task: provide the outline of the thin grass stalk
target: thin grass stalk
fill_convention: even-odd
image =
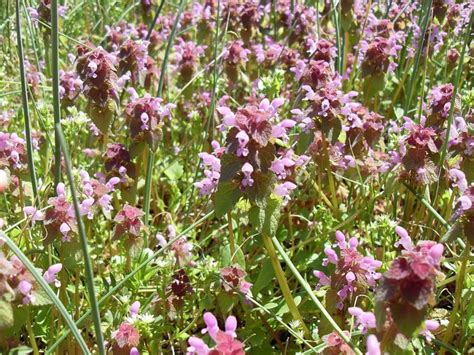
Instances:
[[[79,204],[77,198],[72,171],[71,160],[68,147],[65,140],[60,124],[56,124],[56,133],[63,151],[67,176],[69,182],[75,214],[77,222],[80,242],[84,259],[86,279],[86,283],[88,290],[94,325],[96,336],[96,341],[98,348],[99,354],[105,355],[104,339],[101,328],[100,314],[94,285],[94,279],[92,263],[89,253],[86,233],[83,221],[81,216]]]
[[[288,308],[294,320],[299,322],[300,327],[301,326],[306,337],[311,337],[311,334],[304,321],[300,313],[292,295],[285,275],[273,245],[271,237],[265,233],[262,233],[262,237],[264,244],[266,250],[270,259],[274,272]]]
[[[71,316],[63,304],[35,267],[26,256],[17,246],[5,233],[0,231],[0,239],[4,241],[7,245],[29,271],[59,311],[69,327],[68,334],[72,332],[73,335],[76,339],[81,349],[84,354],[91,354],[80,332]]]
[[[218,0],[217,6],[216,19],[216,30],[214,47],[213,54],[214,60],[213,81],[211,101],[208,118],[206,130],[212,140],[214,129],[214,111],[216,102],[217,80],[218,65],[217,60],[219,34],[220,18],[220,0]]]
[[[339,2],[335,0],[333,0],[332,3],[333,7],[334,25],[336,32],[336,45],[337,49],[336,66],[337,70],[341,75],[342,73],[342,67],[344,55],[343,51],[343,47],[341,41],[341,30],[340,15],[339,11],[340,7],[338,6]]]
[[[464,250],[461,264],[460,269],[458,276],[456,280],[456,285],[455,292],[454,303],[449,322],[443,340],[444,344],[449,344],[453,336],[453,332],[456,322],[457,318],[457,314],[459,310],[462,300],[462,292],[464,288],[464,284],[465,278],[466,268],[470,253],[470,245],[468,241]],[[441,355],[445,355],[445,349],[443,348],[440,353]]]
[[[185,0],[180,0],[179,8],[173,26],[172,30],[169,37],[161,69],[157,93],[157,97],[161,97],[164,83],[165,74],[167,66],[168,60],[172,44],[174,40],[181,15],[184,8]],[[147,167],[145,183],[144,194],[144,223],[147,227],[149,222],[149,217],[151,197],[151,189],[153,173],[155,152],[150,151],[147,161]],[[148,243],[148,239],[145,235],[144,242],[145,247]]]
[[[210,217],[214,215],[214,211],[212,210],[204,216],[187,228],[182,232],[172,239],[164,246],[149,257],[144,261],[136,268],[132,271],[113,287],[103,296],[99,299],[98,304],[101,305],[111,296],[115,294],[123,285],[140,271],[157,257],[163,253],[167,250],[179,239],[201,224],[205,221]],[[56,342],[44,353],[47,355],[52,354],[55,349],[66,339],[70,332],[70,330],[67,330],[57,338]],[[76,322],[77,325],[81,325],[91,314],[91,310],[89,310],[81,316]]]
[[[240,294],[242,300],[247,300],[255,305],[260,309],[272,317],[285,328],[286,328],[289,333],[306,345],[314,352],[312,353],[317,353],[318,349],[321,346],[314,347],[304,338],[296,331],[289,326],[277,315],[271,311],[254,298],[248,295],[243,295],[231,284],[224,279],[222,277],[220,282],[224,283],[234,290],[235,292]]]
[[[301,275],[284,250],[277,238],[273,237],[271,239],[276,248],[287,264],[294,275],[306,291],[324,317],[338,334],[345,343],[358,355],[362,355],[362,353],[352,342],[339,326],[315,295],[311,287]]]
[[[470,20],[465,32],[464,37],[463,45],[461,53],[459,60],[459,64],[457,68],[456,75],[453,85],[454,86],[452,95],[450,103],[450,107],[447,124],[446,132],[444,140],[442,145],[441,150],[440,156],[438,164],[438,170],[439,170],[435,193],[435,201],[438,195],[442,172],[443,168],[443,164],[447,154],[447,151],[451,128],[452,124],[455,105],[456,97],[458,90],[463,69],[466,47],[469,45],[471,30],[473,23],[474,18],[474,14],[471,14]]]
[[[419,46],[418,46],[415,58],[415,61],[411,77],[409,83],[407,94],[407,100],[405,101],[404,112],[407,113],[410,108],[414,84],[416,82],[418,69],[425,40],[425,36],[429,20],[431,16],[432,0],[426,0],[424,4],[425,6],[421,9],[420,13],[425,15],[422,21],[422,29]]]
[[[58,4],[57,0],[51,0],[51,38],[52,70],[53,100],[54,120],[55,126],[60,124],[61,117],[59,89],[59,52],[58,29]],[[57,129],[55,132],[55,155],[54,176],[55,188],[61,180],[61,146]]]
[[[151,23],[149,27],[148,32],[146,38],[146,40],[149,40],[150,37],[158,19],[165,2],[165,0],[162,0],[159,6]]]
[[[31,124],[28,103],[28,99],[27,86],[24,63],[24,56],[21,30],[20,15],[20,0],[16,0],[16,20],[17,42],[18,53],[20,70],[21,90],[23,112],[25,121],[25,130],[27,149],[28,168],[30,175],[33,193],[34,203],[35,205],[38,198],[37,183],[36,174],[34,165],[32,140],[31,133]]]

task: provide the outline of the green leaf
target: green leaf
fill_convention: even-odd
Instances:
[[[215,196],[215,213],[218,218],[223,216],[233,208],[239,200],[241,196],[241,192],[238,185],[230,181],[220,182]]]
[[[33,349],[27,346],[21,346],[10,350],[9,353],[9,355],[22,355],[31,354],[33,353]]]
[[[269,197],[261,202],[258,206],[254,206],[250,211],[249,215],[250,221],[259,232],[264,233],[268,235],[274,235],[278,227],[279,220],[280,216],[280,212],[281,200]]]
[[[11,327],[14,324],[13,309],[10,303],[3,300],[0,300],[0,329],[7,328]]]
[[[42,306],[52,304],[52,303],[51,299],[50,299],[42,288],[40,288],[32,291],[32,295],[34,296],[32,301],[31,304],[35,306]]]
[[[182,176],[184,172],[184,170],[182,166],[176,161],[168,167],[164,172],[165,174],[169,179],[174,181],[180,179]]]
[[[232,180],[235,176],[242,168],[242,163],[239,158],[232,154],[227,153],[222,155],[221,160],[221,167],[220,182],[226,182]]]
[[[263,174],[257,171],[252,174],[252,176],[254,181],[253,185],[247,188],[247,195],[249,199],[258,203],[268,197],[270,193],[270,186],[272,185],[272,181],[274,174],[270,173]]]
[[[273,281],[275,277],[272,265],[270,259],[266,259],[263,263],[262,267],[256,280],[252,287],[252,293],[256,295],[258,295],[259,291],[266,287],[267,285]]]
[[[396,117],[399,121],[404,115],[404,111],[403,109],[398,107],[399,108],[395,108],[394,111]]]
[[[448,230],[442,238],[441,237],[441,242],[445,243],[454,241],[455,240],[460,237],[462,237],[462,230],[461,226],[459,222],[455,222]]]
[[[391,304],[390,309],[394,320],[398,328],[402,334],[409,338],[412,338],[417,335],[423,325],[424,320],[426,315],[426,308],[419,310],[413,307],[405,305],[397,304]]]

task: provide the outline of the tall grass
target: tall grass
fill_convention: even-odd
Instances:
[[[54,121],[55,125],[59,125],[61,118],[59,88],[59,53],[58,30],[58,4],[57,0],[52,0],[51,5],[51,37],[52,71],[53,99]],[[54,175],[55,187],[61,180],[61,154],[60,139],[56,130],[55,135],[55,154]]]
[[[36,205],[38,196],[36,172],[35,169],[33,155],[33,149],[31,133],[31,123],[28,102],[28,93],[25,70],[21,27],[20,8],[20,0],[16,0],[16,21],[17,43],[20,70],[21,92],[23,113],[25,122],[25,132],[27,148],[28,170],[29,170],[32,187],[34,201]]]
[[[100,314],[95,290],[94,285],[94,278],[91,259],[89,253],[86,231],[81,216],[79,204],[77,199],[75,186],[72,171],[71,160],[68,147],[65,140],[60,124],[55,125],[56,131],[64,156],[66,171],[70,187],[75,215],[77,221],[79,238],[84,259],[86,279],[86,283],[88,291],[96,336],[96,341],[98,348],[99,354],[105,354],[104,339],[101,328]]]
[[[63,304],[52,289],[46,282],[33,264],[29,260],[26,256],[7,235],[0,231],[0,239],[3,240],[33,276],[40,286],[46,293],[65,320],[69,329],[68,332],[71,332],[76,339],[84,355],[85,354],[91,354],[80,332],[71,316]]]
[[[185,0],[180,0],[180,3],[173,26],[172,30],[169,36],[165,53],[161,68],[160,76],[159,81],[157,92],[157,97],[161,97],[165,78],[168,61],[169,56],[172,44],[173,44],[180,18],[186,2]],[[148,226],[149,220],[150,207],[151,197],[151,190],[154,164],[155,152],[150,151],[148,155],[146,175],[144,193],[144,224]],[[144,243],[145,247],[148,243],[147,237],[145,237]]]
[[[103,296],[99,299],[98,304],[101,305],[111,296],[115,294],[123,285],[133,277],[141,270],[171,247],[174,243],[188,233],[208,219],[214,215],[214,211],[211,211],[205,215],[169,241],[167,244],[157,251],[136,267],[133,271],[128,274],[120,281],[113,287]],[[50,346],[46,354],[52,354],[53,352],[69,334],[71,330],[67,330],[59,336],[55,343]],[[92,313],[91,310],[89,310],[77,320],[76,324],[79,325],[83,323]]]

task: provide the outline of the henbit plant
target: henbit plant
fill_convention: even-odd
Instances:
[[[93,1],[15,0],[0,8],[0,168],[0,352],[156,354],[161,353],[215,354],[273,353],[328,354],[437,353],[469,353],[474,305],[471,301],[474,159],[473,93],[469,44],[474,8],[464,1],[341,1],[317,2],[229,0],[167,2],[159,0],[142,0],[127,5]]]

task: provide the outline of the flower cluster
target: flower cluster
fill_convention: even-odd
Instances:
[[[245,280],[246,272],[237,265],[234,265],[221,269],[220,274],[222,281],[222,285],[223,289],[227,292],[234,292],[232,291],[237,290],[244,295],[249,294],[252,284]]]
[[[59,91],[62,105],[67,106],[72,105],[74,101],[83,90],[83,84],[82,79],[78,78],[77,73],[73,72],[68,72],[61,70],[59,74],[60,74],[60,84]]]
[[[192,336],[188,339],[189,346],[187,350],[189,355],[225,354],[240,355],[245,354],[244,349],[244,344],[237,340],[235,331],[237,327],[237,321],[234,316],[230,316],[226,319],[225,326],[225,331],[220,330],[216,317],[211,312],[206,312],[204,315],[204,321],[207,327],[202,330],[203,334],[208,333],[211,338],[215,343],[215,347],[211,348],[200,338]]]
[[[252,200],[264,197],[271,185],[272,175],[272,163],[275,158],[275,145],[271,142],[276,139],[287,140],[287,130],[294,126],[295,122],[288,119],[278,122],[277,110],[285,102],[280,99],[276,99],[271,102],[267,99],[263,99],[258,106],[251,105],[238,109],[235,113],[225,106],[218,107],[218,111],[223,117],[222,129],[230,128],[227,137],[227,145],[226,150],[221,159],[220,183],[229,183],[238,184],[242,192]],[[274,168],[277,169],[277,163]]]
[[[205,47],[197,45],[191,41],[185,41],[180,37],[179,42],[175,48],[175,58],[176,62],[177,70],[182,77],[184,82],[186,82],[190,80],[195,70],[200,58],[204,53]]]
[[[156,150],[161,133],[161,128],[164,123],[163,121],[166,117],[171,118],[171,110],[176,106],[173,104],[162,105],[162,99],[158,98],[154,98],[147,94],[142,98],[138,98],[134,92],[133,95],[132,100],[125,108],[126,121],[127,121],[131,137],[136,145],[140,143],[146,143],[152,150]]]
[[[20,260],[16,256],[12,256],[9,260],[5,258],[4,254],[0,251],[0,301],[2,301],[2,312],[8,312],[1,315],[7,320],[11,314],[11,318],[13,318],[12,311],[13,313],[12,303],[21,304],[26,304],[35,303],[36,299],[36,293],[39,288],[33,277]]]
[[[323,271],[316,270],[312,273],[319,279],[318,287],[325,286],[329,286],[331,291],[337,298],[331,300],[336,302],[337,309],[343,309],[345,305],[349,302],[351,297],[364,293],[368,287],[376,287],[376,282],[382,275],[376,271],[381,267],[382,263],[369,256],[364,256],[357,251],[358,241],[356,237],[352,237],[347,242],[343,233],[337,230],[336,235],[337,243],[333,246],[339,248],[339,256],[332,247],[326,247],[324,251],[326,257],[323,262],[324,267],[330,264],[335,265],[335,270],[329,278]]]
[[[47,237],[44,242],[49,243],[51,242],[59,236],[61,236],[63,241],[70,241],[72,233],[77,233],[77,222],[72,204],[67,201],[65,186],[63,183],[58,183],[56,190],[57,196],[49,199],[48,202],[52,207],[46,211],[43,224],[44,222],[47,232]]]
[[[118,98],[118,94],[116,64],[116,57],[110,54],[100,47],[92,50],[81,45],[77,48],[78,56],[76,66],[76,70],[83,83],[84,93],[88,100],[88,105],[87,110],[95,125],[104,133],[108,131],[112,115],[115,111],[115,102]]]
[[[86,215],[89,220],[93,219],[97,209],[101,209],[103,213],[107,218],[111,218],[111,211],[113,208],[111,205],[112,197],[111,193],[115,191],[115,187],[121,180],[117,177],[113,177],[106,181],[104,174],[96,174],[97,179],[91,178],[87,172],[83,170],[80,174],[82,186],[82,190],[86,197],[80,204],[81,215]]]
[[[118,60],[118,74],[123,75],[127,73],[130,73],[131,80],[134,85],[138,83],[140,78],[142,78],[141,82],[143,82],[147,72],[148,48],[148,41],[135,41],[130,39],[127,40],[119,47],[117,56]]]
[[[193,265],[192,258],[192,252],[193,247],[192,243],[188,242],[186,236],[182,236],[172,243],[170,250],[171,249],[175,256],[177,264],[181,267],[188,265]],[[167,229],[166,238],[163,234],[159,233],[156,234],[156,238],[159,246],[164,247],[167,243],[167,239],[170,240],[177,238],[177,233],[175,227],[172,225],[168,225]]]
[[[11,170],[15,171],[22,170],[26,169],[26,144],[25,140],[21,138],[15,133],[10,133],[0,132],[0,168],[7,167]]]
[[[412,337],[414,333],[424,320],[428,305],[434,304],[434,293],[436,286],[436,277],[440,269],[440,262],[444,249],[443,245],[432,241],[421,241],[413,247],[407,231],[400,227],[396,230],[401,238],[400,243],[404,248],[402,255],[393,261],[388,271],[384,273],[376,292],[376,298],[378,314],[377,319],[379,329],[384,326],[386,321],[392,320],[398,331],[408,337]]]
[[[224,148],[221,148],[217,141],[213,141],[211,144],[213,149],[213,153],[211,154],[204,152],[199,153],[199,156],[202,161],[201,168],[205,169],[204,170],[204,176],[205,176],[202,180],[195,183],[194,184],[199,190],[200,195],[211,195],[216,189],[220,178],[221,162],[220,158],[224,152]]]

